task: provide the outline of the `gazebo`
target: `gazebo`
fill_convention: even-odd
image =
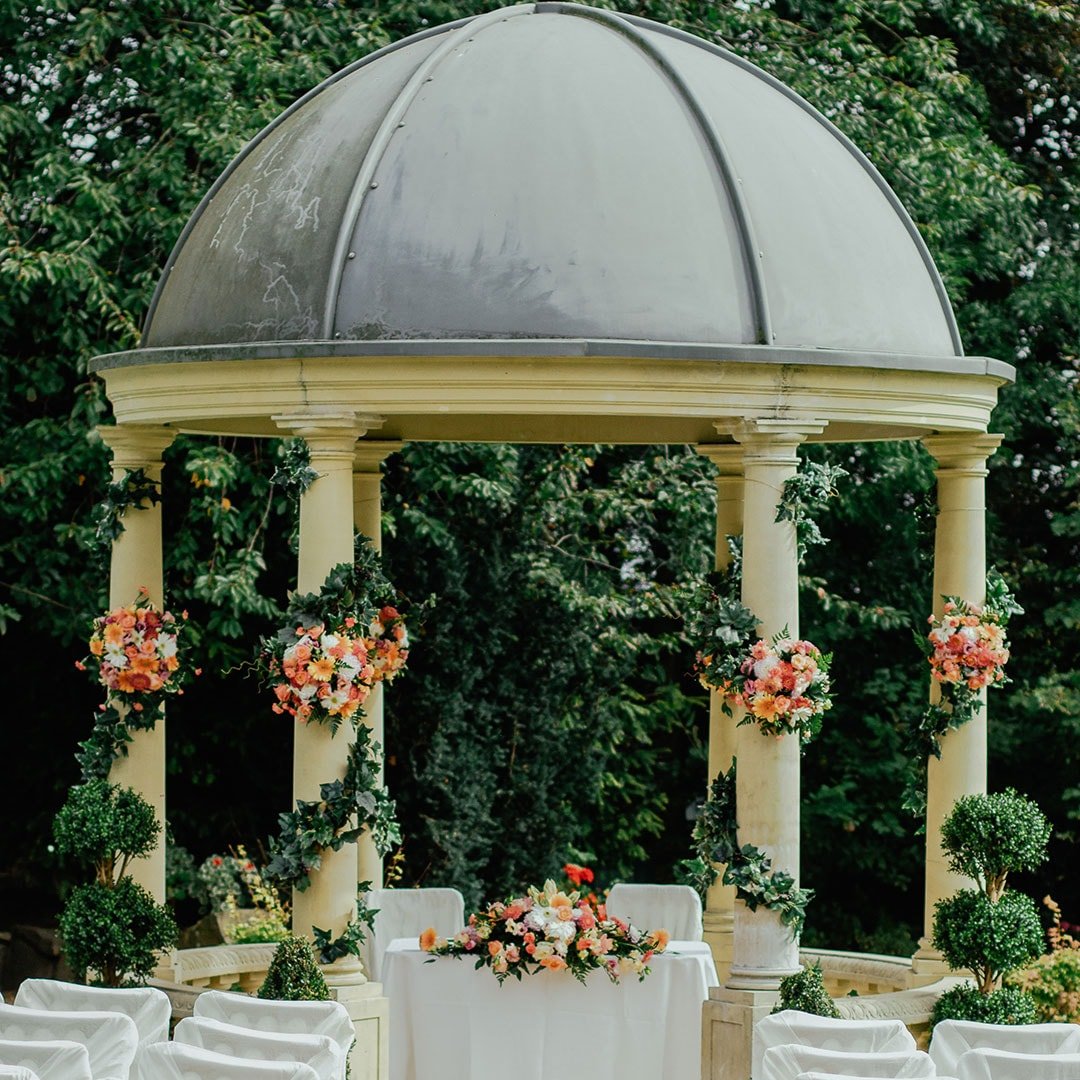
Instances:
[[[752,63],[698,38],[639,18],[573,4],[542,2],[510,7],[428,30],[353,63],[308,93],[253,139],[215,182],[188,222],[164,270],[137,349],[96,358],[117,422],[101,429],[118,478],[136,468],[159,480],[163,452],[177,433],[302,437],[318,477],[301,497],[298,589],[316,590],[332,565],[352,558],[354,528],[379,539],[381,460],[407,440],[693,444],[717,466],[717,567],[728,559],[726,535],[743,535],[743,601],[759,616],[762,635],[799,627],[794,527],[775,520],[780,489],[796,468],[801,443],[920,439],[939,464],[933,593],[983,601],[985,462],[1000,440],[986,431],[999,387],[1014,377],[1007,363],[965,355],[943,283],[913,222],[868,159],[812,106]],[[726,984],[706,1007],[713,1076],[745,1079],[751,1021],[774,1000],[778,979],[798,968],[797,945],[770,911],[750,911],[718,885],[708,895],[705,931]],[[795,875],[799,865],[799,748],[797,738],[769,739],[722,716],[714,701],[710,723],[710,776],[738,756],[739,831]],[[948,735],[929,770],[925,912],[956,887],[939,853],[939,825],[958,796],[986,789],[985,716]],[[375,848],[363,841],[327,856],[310,889],[294,897],[294,926],[342,930],[354,912],[357,880],[380,880]],[[161,507],[128,516],[112,557],[111,600],[126,603],[143,583],[162,602]],[[293,795],[308,799],[345,767],[346,738],[296,726]],[[164,817],[165,731],[139,732],[112,777],[144,792]],[[340,961],[327,974],[358,1022],[385,1018],[385,1002],[355,962]],[[913,981],[934,981],[946,970],[925,939],[910,969]],[[163,851],[135,872],[160,900],[164,891]],[[367,716],[381,741],[381,701]]]

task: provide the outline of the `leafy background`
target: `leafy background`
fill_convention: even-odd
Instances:
[[[4,643],[3,801],[22,826],[0,834],[0,923],[40,916],[56,905],[48,823],[77,772],[71,752],[87,731],[97,695],[72,669],[89,619],[106,603],[106,574],[92,543],[91,511],[107,484],[107,455],[93,428],[110,417],[101,384],[86,373],[92,355],[133,346],[161,265],[197,200],[243,143],[302,92],[357,57],[412,31],[495,6],[483,3],[194,0],[97,3],[0,1],[0,629]],[[388,695],[388,773],[405,825],[405,883],[456,884],[471,902],[549,873],[567,858],[593,863],[602,879],[668,880],[690,843],[687,810],[705,791],[705,702],[691,681],[670,585],[709,562],[712,544],[712,466],[688,449],[411,444],[388,462],[384,489],[388,568],[407,595],[440,600],[415,648],[412,674]],[[1052,862],[1033,887],[1052,892],[1075,921],[1080,911],[1076,867],[1080,822],[1080,480],[1077,104],[1080,93],[1080,7],[1040,0],[741,0],[723,3],[625,0],[621,8],[694,31],[753,60],[805,95],[866,151],[910,210],[945,276],[969,352],[1016,363],[1017,383],[1003,391],[994,426],[1006,436],[989,474],[991,558],[1013,584],[1028,613],[1012,622],[1014,683],[992,699],[991,786],[1014,785],[1038,799],[1055,825]],[[835,654],[838,704],[803,768],[803,882],[818,890],[806,941],[906,953],[921,922],[921,844],[901,807],[903,724],[925,701],[925,674],[909,633],[929,608],[933,475],[918,445],[882,443],[812,450],[852,473],[821,522],[832,544],[810,553],[802,595],[804,631]],[[201,857],[234,842],[256,847],[289,799],[291,732],[236,667],[277,617],[293,578],[294,505],[269,479],[282,452],[275,442],[179,438],[166,455],[167,584],[172,605],[188,607],[202,680],[169,710],[170,814],[174,837]]]

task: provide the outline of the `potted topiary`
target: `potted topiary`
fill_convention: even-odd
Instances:
[[[60,931],[65,955],[77,978],[98,985],[114,986],[144,983],[152,974],[161,952],[175,945],[178,931],[171,914],[125,872],[131,859],[147,856],[153,848],[161,829],[151,806],[132,789],[113,785],[104,780],[94,780],[72,789],[53,826],[57,851],[94,870],[94,881],[73,889],[60,916]]]
[[[804,967],[799,971],[782,979],[779,985],[779,1002],[773,1010],[774,1013],[790,1009],[829,1018],[840,1018],[841,1014],[826,990],[822,970],[818,963]]]
[[[1036,958],[1042,951],[1042,929],[1036,905],[1030,897],[1005,887],[1010,872],[1033,869],[1045,860],[1051,826],[1036,804],[1010,789],[998,794],[965,796],[958,801],[942,828],[942,848],[948,857],[950,869],[974,880],[976,888],[962,889],[952,897],[936,903],[932,941],[952,969],[971,971],[976,983],[955,987],[941,996],[935,1006],[931,1023],[944,1019],[961,1019],[1000,1024],[1035,1023],[1035,1006],[1030,996],[1018,988],[998,988],[1002,976]]]
[[[268,969],[266,977],[258,992],[260,998],[278,1000],[330,1000],[330,991],[316,961],[311,945],[305,939],[289,936],[278,945]]]

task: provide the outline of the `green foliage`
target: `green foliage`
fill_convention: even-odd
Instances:
[[[231,944],[246,944],[284,942],[290,935],[289,930],[277,918],[261,915],[248,920],[238,922],[232,928],[228,936]]]
[[[277,1000],[330,1000],[330,992],[315,959],[311,945],[304,939],[290,936],[280,943],[275,951],[265,979],[258,992],[259,998]]]
[[[1015,988],[1029,995],[1035,1006],[1035,1023],[1080,1023],[1080,948],[1074,947],[1054,951],[1039,958],[1031,967],[1011,973],[1006,979],[1006,986]]]
[[[820,965],[816,964],[805,966],[798,972],[781,979],[779,986],[779,1003],[773,1008],[774,1013],[789,1009],[830,1018],[840,1018],[841,1014],[825,989],[823,975]]]
[[[1037,805],[1011,789],[999,793],[970,795],[960,798],[942,826],[942,848],[948,857],[950,869],[956,873],[975,880],[992,901],[1000,896],[1010,872],[1036,869],[1047,857],[1047,845],[1051,832],[1051,825]]]
[[[1036,906],[1029,896],[1007,889],[995,903],[982,891],[962,889],[953,896],[936,902],[933,924],[933,944],[942,954],[952,970],[972,970],[982,993],[988,994],[1002,975],[1030,962],[1041,953],[1043,942],[1043,931]]]
[[[98,881],[77,887],[71,894],[60,918],[59,925],[65,957],[79,981],[89,978],[94,985],[145,984],[155,969],[160,953],[175,945],[178,933],[176,925],[167,908],[158,904],[144,888],[126,875],[110,886]]]
[[[179,902],[190,899],[196,901],[204,911],[208,906],[205,888],[200,880],[193,856],[188,849],[170,842],[166,841],[166,898],[172,902]]]
[[[113,543],[124,530],[122,519],[129,510],[143,510],[160,502],[160,485],[146,475],[145,469],[126,470],[120,480],[111,482],[107,487],[104,497],[93,512],[94,538],[100,549],[105,561]]]
[[[63,855],[69,856],[81,864],[94,866],[98,882],[108,885],[124,874],[129,858],[146,856],[154,847],[161,828],[150,805],[132,789],[109,784],[101,779],[71,789],[67,800],[56,816],[53,828],[57,849]]]
[[[1019,1025],[1037,1023],[1035,1008],[1031,996],[1018,989],[1007,987],[988,994],[980,993],[976,988],[962,983],[944,992],[935,1003],[931,1017],[931,1028],[941,1021],[949,1019],[1001,1025]]]
[[[809,548],[828,543],[828,539],[821,531],[817,518],[829,499],[838,496],[837,482],[847,474],[847,470],[838,465],[803,460],[797,472],[784,483],[775,518],[776,522],[791,521],[796,529],[798,562],[802,563]]]
[[[320,963],[326,965],[331,964],[347,955],[361,956],[361,946],[373,928],[373,920],[379,909],[372,909],[367,906],[367,896],[371,887],[371,882],[363,881],[358,884],[357,899],[357,912],[355,918],[350,921],[341,935],[332,939],[330,931],[315,927],[313,933],[315,947],[318,951]]]

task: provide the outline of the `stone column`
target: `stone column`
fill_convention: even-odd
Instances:
[[[127,754],[116,759],[110,772],[110,782],[133,788],[153,806],[162,831],[155,849],[147,858],[134,860],[128,868],[132,878],[147,889],[160,904],[165,901],[165,809],[166,763],[165,723],[162,717],[151,731],[133,731]],[[109,608],[130,605],[135,599],[144,586],[151,602],[164,609],[163,591],[162,505],[143,502],[141,508],[130,508],[122,518],[123,531],[113,542],[111,554]],[[172,443],[176,433],[164,427],[148,425],[99,426],[98,432],[112,453],[113,482],[121,482],[126,472],[142,469],[150,480],[160,487],[163,451]]]
[[[759,635],[768,639],[785,628],[793,637],[799,634],[797,546],[793,523],[775,521],[784,482],[798,469],[797,447],[810,435],[823,431],[825,423],[795,418],[747,420],[733,432],[744,451],[742,601],[757,615]],[[745,1080],[750,1073],[753,1024],[774,1007],[780,978],[799,970],[798,944],[776,914],[763,907],[752,913],[743,902],[735,901],[733,962],[726,986],[711,991],[703,1010],[703,1076],[715,1080]],[[767,737],[753,724],[736,728],[738,840],[741,844],[754,843],[771,857],[774,869],[785,870],[799,878],[799,798],[800,744],[797,736]]]
[[[743,535],[743,447],[737,444],[704,444],[697,447],[698,452],[708,457],[717,468],[716,485],[717,490],[715,568],[719,571],[726,570],[731,560],[727,537]],[[704,939],[710,946],[721,983],[725,983],[729,975],[733,954],[735,887],[722,885],[719,876],[707,893],[704,916]],[[720,773],[728,770],[735,753],[736,719],[722,713],[722,694],[711,690],[709,719],[708,785]],[[722,874],[724,866],[716,865],[717,874]]]
[[[941,616],[945,596],[955,596],[978,606],[985,602],[986,557],[985,552],[985,494],[986,462],[1000,444],[1002,436],[969,432],[932,436],[922,441],[936,461],[938,515],[936,520],[933,585],[933,612]],[[946,963],[931,943],[935,903],[972,883],[949,871],[941,847],[941,827],[959,796],[987,791],[987,728],[984,690],[976,716],[961,728],[946,733],[941,740],[941,759],[929,757],[927,787],[924,933],[912,963],[912,981],[917,984],[933,981],[949,972]],[[931,701],[940,699],[940,687],[931,683]]]
[[[381,463],[386,457],[400,449],[403,444],[398,442],[362,440],[356,444],[353,466],[353,517],[356,531],[369,538],[376,551],[382,550],[381,523]],[[375,847],[370,832],[365,832],[358,841],[358,881],[370,881],[372,888],[381,888],[383,881],[382,859]],[[371,729],[373,739],[385,748],[384,707],[384,686],[380,683],[375,686],[364,705],[364,721]],[[383,782],[383,774],[380,769],[379,781]]]

